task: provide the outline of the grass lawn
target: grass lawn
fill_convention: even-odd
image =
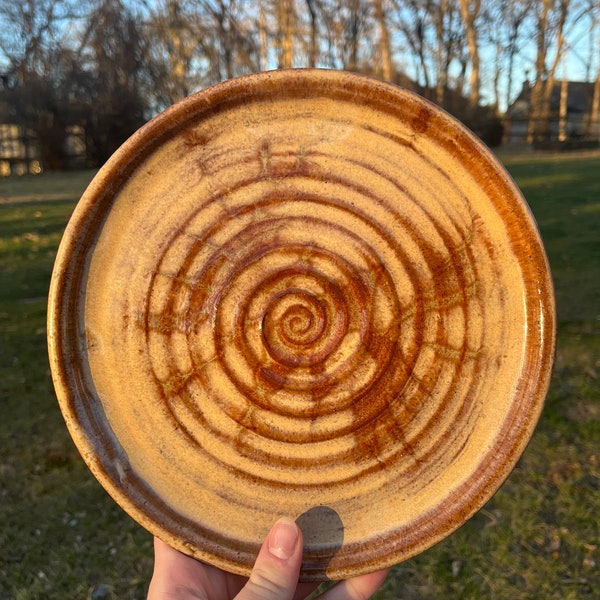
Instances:
[[[600,582],[600,391],[600,154],[507,156],[504,160],[529,202],[541,229],[553,271],[558,305],[558,348],[552,384],[542,418],[527,451],[506,483],[482,511],[453,535],[421,555],[396,567],[377,598],[384,599],[557,599],[597,598]],[[94,173],[86,172],[0,180],[0,599],[63,599],[144,598],[152,567],[151,538],[110,499],[83,464],[68,435],[54,396],[47,363],[45,321],[48,284],[55,254],[63,230],[79,196]]]

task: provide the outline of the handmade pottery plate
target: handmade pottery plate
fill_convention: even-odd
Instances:
[[[183,552],[235,573],[248,574],[264,536],[279,515],[297,519],[305,534],[304,580],[345,578],[394,564],[425,550],[460,526],[492,496],[512,469],[531,436],[547,391],[554,347],[554,301],[548,265],[534,220],[518,189],[492,154],[462,125],[417,95],[373,79],[335,71],[293,70],[255,74],[214,86],[168,109],[129,139],[97,174],[77,206],[61,242],[52,279],[49,304],[49,351],[56,393],[71,435],[92,472],[117,502],[144,527]]]

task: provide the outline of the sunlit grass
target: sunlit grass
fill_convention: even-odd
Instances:
[[[522,190],[538,222],[550,261],[556,292],[559,318],[556,360],[551,387],[539,425],[526,452],[506,483],[482,511],[456,533],[425,553],[395,568],[379,598],[404,600],[438,598],[529,600],[533,598],[562,600],[597,597],[600,579],[600,361],[600,153],[588,153],[577,155],[522,155],[503,158]]]
[[[553,379],[543,415],[529,447],[507,482],[482,511],[453,535],[425,553],[396,567],[379,595],[379,599],[580,599],[598,597],[600,566],[600,392],[600,154],[504,157],[538,221],[553,271],[559,310],[558,345]],[[47,361],[45,316],[49,279],[59,239],[77,200],[93,173],[87,172],[0,180],[0,534],[0,599],[67,598],[144,598],[152,563],[151,537],[120,510],[86,469],[71,442],[56,403]]]
[[[92,173],[46,175],[0,180],[0,524],[0,598],[14,599],[51,598],[88,598],[94,589],[104,590],[107,598],[140,598],[144,596],[151,565],[151,539],[113,503],[84,466],[71,441],[57,406],[50,378],[46,347],[46,305],[51,271],[60,238],[75,204]]]

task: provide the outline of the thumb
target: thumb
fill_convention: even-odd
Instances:
[[[262,546],[248,581],[235,600],[292,600],[297,586],[302,557],[303,542],[301,531],[295,522],[288,518],[283,518],[275,523]]]

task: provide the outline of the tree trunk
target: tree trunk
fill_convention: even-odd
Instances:
[[[384,80],[390,81],[392,78],[392,72],[391,53],[389,36],[389,32],[386,20],[386,14],[383,5],[383,0],[375,0],[375,15],[379,28],[380,35],[379,44],[379,51],[381,63],[381,75]]]
[[[460,10],[465,29],[470,63],[469,86],[469,104],[471,109],[475,108],[479,105],[480,97],[480,62],[476,21],[479,15],[481,7],[481,0],[459,0]]]
[[[280,47],[279,68],[292,68],[293,64],[293,44],[295,29],[295,13],[294,0],[278,0],[277,5],[277,17],[280,41]]]
[[[306,0],[306,4],[310,17],[310,38],[308,54],[308,65],[313,68],[316,67],[318,55],[318,23],[314,0]]]
[[[567,130],[566,126],[567,116],[568,84],[568,81],[563,73],[563,77],[561,81],[560,99],[559,118],[559,125],[558,138],[559,142],[565,142],[567,138]]]
[[[600,141],[600,68],[599,68],[594,85],[592,104],[590,114],[590,120],[589,133],[590,137],[594,138]]]
[[[260,56],[260,69],[264,71],[267,69],[268,55],[267,29],[266,22],[266,18],[263,1],[259,1],[259,20],[258,24],[259,30]]]
[[[543,109],[543,89],[546,67],[548,15],[550,8],[551,0],[541,0],[539,7],[540,11],[537,18],[536,47],[536,54],[535,65],[536,73],[535,82],[531,90],[527,139],[528,143],[533,143],[539,136],[542,130],[541,124]]]
[[[447,59],[445,49],[444,35],[445,31],[444,22],[444,18],[448,10],[449,0],[441,0],[435,17],[436,41],[436,67],[437,71],[436,86],[436,92],[435,97],[438,104],[443,106],[448,76],[446,65]]]
[[[542,0],[537,21],[536,83],[532,91],[531,106],[531,112],[528,135],[528,141],[534,141],[538,139],[548,139],[550,133],[551,103],[555,82],[555,75],[557,67],[564,53],[565,45],[565,38],[564,29],[567,18],[570,2],[569,0],[560,0],[557,4],[558,15],[552,15],[556,0]],[[548,68],[548,40],[553,32],[556,39],[555,45],[556,49],[552,65]],[[554,20],[554,25],[549,24]]]

